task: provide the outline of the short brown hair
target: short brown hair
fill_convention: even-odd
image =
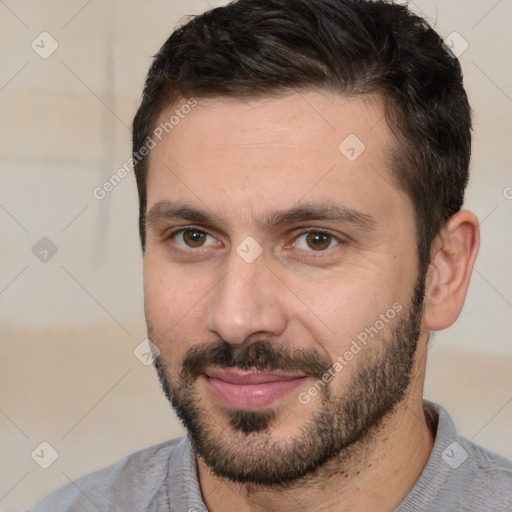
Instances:
[[[133,122],[133,150],[136,154],[150,136],[161,113],[180,98],[223,97],[245,98],[277,95],[284,92],[317,89],[347,95],[380,94],[385,101],[386,119],[397,141],[390,160],[396,186],[407,193],[415,207],[420,270],[425,270],[430,262],[430,244],[448,219],[462,207],[468,177],[471,147],[471,111],[463,85],[460,64],[427,22],[412,13],[404,6],[382,1],[354,0],[239,0],[190,19],[170,36],[155,57],[146,79],[142,102]],[[148,156],[135,161],[140,210],[139,227],[143,251],[145,246],[146,188]]]

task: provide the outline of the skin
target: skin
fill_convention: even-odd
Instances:
[[[291,348],[314,349],[331,363],[346,352],[357,335],[372,325],[395,303],[406,306],[418,277],[413,204],[396,186],[386,163],[388,150],[395,142],[384,118],[383,104],[378,97],[344,97],[311,91],[248,101],[220,98],[199,101],[199,105],[151,150],[147,186],[147,209],[149,216],[144,263],[145,311],[151,338],[161,352],[161,360],[169,377],[180,371],[180,360],[191,346],[223,340],[235,345],[261,338]],[[319,469],[312,480],[292,482],[285,491],[231,482],[214,474],[201,457],[197,457],[199,482],[209,511],[393,511],[412,488],[428,460],[434,439],[423,415],[422,399],[428,331],[445,329],[455,321],[462,308],[479,243],[478,222],[473,213],[462,211],[453,216],[433,243],[418,346],[408,390],[398,409],[374,433]],[[343,221],[309,219],[272,227],[262,226],[256,221],[269,211],[289,209],[304,203],[341,203],[374,219],[371,229]],[[307,405],[299,402],[296,394],[309,389],[316,379],[309,378],[296,390],[273,404],[279,420],[269,434],[272,441],[286,443],[321,405],[320,397],[315,395]],[[211,432],[247,460],[254,454],[259,433],[251,434],[255,444],[245,444],[242,434],[230,431],[228,421],[202,381],[197,381],[194,390],[201,403]],[[179,202],[208,211],[214,219],[206,224],[151,215],[162,201]],[[367,355],[355,356],[332,381],[332,392],[340,396]],[[327,249],[315,252],[300,233],[306,227],[330,232],[334,238]],[[350,134],[356,134],[367,148],[355,161],[349,161],[337,147]],[[189,226],[209,233],[202,246],[191,248],[181,234],[170,238],[168,233]],[[236,250],[250,236],[261,246],[261,254],[250,264]],[[378,343],[364,347],[366,352],[382,350]],[[392,321],[382,331],[383,341],[394,325]]]

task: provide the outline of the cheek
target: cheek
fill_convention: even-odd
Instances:
[[[151,257],[145,257],[144,266],[144,297],[146,320],[160,342],[171,339],[180,341],[193,329],[197,329],[201,325],[198,318],[201,314],[203,300],[207,295],[209,288],[205,278],[198,276],[185,275],[168,265],[163,265]]]
[[[369,343],[376,338],[367,335],[369,331],[375,333],[375,324],[380,335],[385,336],[388,331],[396,322],[396,309],[404,308],[409,290],[399,282],[390,280],[388,276],[367,270],[356,272],[355,267],[352,272],[339,273],[321,284],[303,285],[298,293],[309,310],[306,314],[296,314],[295,318],[302,331],[310,333],[312,343],[320,345],[331,361],[336,361],[338,356],[342,356],[351,349],[353,342],[365,340]],[[372,347],[363,345],[365,351]]]

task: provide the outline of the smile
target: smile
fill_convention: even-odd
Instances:
[[[226,370],[222,369],[210,369],[204,376],[208,390],[213,397],[225,407],[237,409],[258,409],[269,405],[288,394],[305,381],[308,377],[304,375],[295,375],[244,371],[237,369]]]

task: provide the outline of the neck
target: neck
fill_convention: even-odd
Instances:
[[[214,475],[200,457],[197,458],[199,480],[206,506],[212,512],[246,512],[279,511],[302,512],[307,509],[322,512],[362,512],[370,510],[393,511],[414,486],[425,466],[432,450],[434,435],[427,424],[422,405],[422,386],[424,378],[424,369],[419,372],[415,372],[407,396],[391,415],[359,441],[319,468],[316,472],[286,486],[266,487],[234,483]]]

